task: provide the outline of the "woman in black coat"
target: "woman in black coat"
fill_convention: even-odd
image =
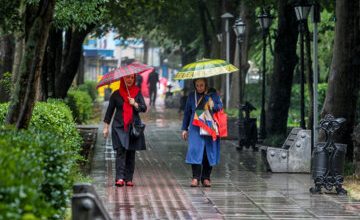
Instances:
[[[139,88],[135,84],[135,75],[130,75],[121,78],[121,85],[119,90],[114,91],[110,98],[108,107],[105,115],[103,132],[105,139],[109,133],[109,127],[115,108],[116,110],[113,118],[112,129],[112,139],[113,147],[116,152],[116,158],[115,162],[116,170],[116,174],[115,185],[120,187],[125,185],[130,186],[134,185],[132,180],[135,167],[135,150],[144,150],[146,149],[144,133],[142,133],[140,137],[134,138],[129,135],[129,129],[132,123],[138,124],[142,124],[139,114],[140,112],[144,112],[148,109]]]

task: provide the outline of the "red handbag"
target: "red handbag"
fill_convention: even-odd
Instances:
[[[219,137],[226,137],[228,136],[227,125],[227,114],[222,110],[219,111],[214,113],[213,116],[213,117],[216,122],[218,126]]]

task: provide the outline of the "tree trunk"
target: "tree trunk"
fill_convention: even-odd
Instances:
[[[298,32],[296,17],[294,11],[293,6],[285,1],[278,1],[278,10],[279,14],[278,33],[275,40],[274,63],[274,70],[270,84],[270,97],[267,105],[266,122],[267,133],[270,135],[279,134],[285,135],[287,130],[287,124],[288,112],[290,104],[291,91],[294,69],[297,62],[296,47]]]
[[[67,54],[67,56],[63,58],[63,64],[60,75],[56,77],[55,96],[57,98],[65,98],[78,70],[81,54],[82,56],[82,45],[84,40],[88,33],[90,33],[94,26],[93,24],[86,29],[78,30],[73,30],[73,33],[71,35],[71,39],[67,37],[66,41],[70,39],[71,42],[64,43],[65,45],[69,45],[64,54]]]
[[[144,46],[144,51],[143,62],[144,64],[148,64],[149,55],[149,51],[150,43],[147,39],[143,38]]]
[[[353,157],[353,147],[351,139],[351,136],[355,122],[356,102],[358,97],[360,82],[359,70],[360,68],[360,27],[359,23],[360,19],[360,5],[359,1],[350,1],[336,0],[336,10],[337,20],[335,28],[335,34],[333,56],[328,84],[328,88],[321,115],[323,117],[329,113],[336,117],[342,117],[346,119],[346,121],[338,131],[334,134],[334,141],[340,143],[347,144],[347,159],[351,160]],[[319,139],[324,141],[324,135],[320,133]]]
[[[236,47],[233,63],[238,66],[242,74],[239,74],[238,72],[231,74],[232,78],[231,83],[231,90],[229,106],[231,108],[236,108],[239,103],[239,89],[241,89],[241,94],[240,100],[243,105],[244,101],[245,82],[246,74],[250,66],[248,62],[248,52],[251,46],[251,42],[253,41],[253,37],[255,33],[255,28],[256,26],[254,18],[255,18],[255,10],[256,9],[252,8],[243,1],[242,0],[241,9],[241,16],[246,25],[245,36],[244,41],[241,46],[241,66],[239,67],[239,49],[237,44]],[[241,80],[240,78],[241,75]]]
[[[61,68],[59,73],[61,72],[63,67],[64,67],[66,60],[67,57],[69,56],[72,39],[72,37],[74,30],[72,28],[68,28],[65,32],[64,46],[62,52],[62,59]],[[56,75],[57,78],[60,75]]]
[[[55,79],[56,73],[60,71],[61,67],[62,51],[62,30],[58,30],[54,27],[51,27],[49,33],[44,59],[42,70],[41,81],[41,94],[40,96],[42,100],[47,100],[48,97],[54,97]]]
[[[206,6],[204,1],[200,0],[198,0],[198,7],[200,19],[201,23],[203,40],[204,48],[204,52],[203,57],[208,58],[210,57],[211,51],[211,37],[209,36],[206,19],[205,15],[206,11]]]
[[[214,18],[215,22],[216,34],[221,34],[221,20],[222,10],[221,6],[222,4],[222,0],[216,0],[215,5],[215,14]],[[222,42],[219,42],[217,38],[217,36],[213,36],[217,39],[213,39],[213,42],[217,42],[212,44],[212,52],[211,57],[214,58],[219,58],[223,59],[222,52]],[[209,80],[209,85],[214,88],[219,92],[222,93],[221,88],[222,82],[221,84],[222,77],[220,76],[214,76],[216,77],[211,77]]]
[[[84,63],[84,57],[82,53],[80,56],[80,58],[78,70],[76,76],[76,84],[77,86],[85,83],[84,76],[85,76]]]
[[[54,57],[55,63],[55,70],[49,74],[50,79],[49,80],[50,97],[55,98],[56,98],[56,77],[60,75],[61,71],[63,56],[62,57],[63,50],[63,46],[62,48],[63,43],[63,39],[62,36],[63,30],[61,29],[56,31],[54,39],[54,41],[51,46],[55,48],[55,59]]]
[[[15,45],[14,58],[12,70],[12,82],[14,86],[18,80],[19,76],[19,71],[24,52],[25,48],[25,41],[24,34],[18,33],[16,33],[15,38]]]
[[[6,119],[6,124],[15,124],[17,129],[27,128],[29,124],[34,106],[38,88],[37,87],[41,72],[42,63],[49,30],[50,25],[54,12],[55,0],[44,1],[39,2],[35,12],[34,6],[27,6],[25,12],[26,17],[25,18],[26,30],[25,34],[26,38],[25,47],[25,52],[21,61],[19,72],[19,76],[15,85],[15,89],[12,95]],[[29,21],[30,15],[37,15],[33,17]]]
[[[48,96],[48,73],[49,75],[48,66],[53,62],[50,58],[49,60],[49,54],[50,52],[48,51],[49,47],[47,45],[47,50],[46,50],[44,55],[41,74],[40,79],[40,83],[38,96],[37,100],[39,101],[43,101],[47,100]]]
[[[3,74],[7,72],[12,72],[12,67],[14,56],[14,44],[14,36],[10,34],[6,35],[5,35],[0,38],[0,81],[3,77]],[[9,95],[9,91],[5,91],[7,90],[1,86],[0,87],[0,103],[9,101],[10,96]]]

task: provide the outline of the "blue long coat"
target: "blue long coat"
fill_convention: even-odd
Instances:
[[[186,163],[193,164],[202,164],[203,157],[204,151],[205,146],[208,160],[210,165],[213,166],[219,163],[220,155],[220,141],[218,137],[214,142],[210,136],[200,136],[200,127],[192,125],[193,120],[196,107],[195,102],[195,92],[191,92],[188,97],[185,108],[184,112],[184,116],[182,126],[182,130],[188,130],[188,149],[186,157]],[[207,102],[210,96],[214,103],[213,111],[215,112],[221,110],[223,106],[219,96],[214,92],[205,95],[204,97]],[[197,100],[200,100],[201,96],[200,94],[196,93]]]

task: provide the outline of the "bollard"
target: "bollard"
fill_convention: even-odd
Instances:
[[[73,190],[72,203],[71,205],[72,209],[72,220],[111,220],[109,215],[92,185],[88,183],[78,183],[73,186]]]
[[[314,194],[317,193],[321,193],[322,186],[329,191],[335,188],[338,194],[344,195],[348,192],[342,188],[343,180],[344,164],[346,153],[346,144],[334,143],[333,140],[333,135],[336,130],[340,128],[341,124],[345,122],[345,118],[335,118],[329,114],[324,117],[320,122],[320,128],[324,130],[326,137],[326,142],[318,142],[313,152],[312,159],[312,177],[314,181],[315,187],[310,187],[310,192]]]
[[[238,121],[238,123],[240,123],[239,129],[240,127],[240,131],[239,133],[241,134],[240,139],[240,146],[239,150],[242,150],[243,145],[247,148],[252,147],[253,151],[258,151],[258,148],[256,147],[257,139],[257,131],[256,118],[250,118],[250,112],[254,110],[256,110],[256,108],[248,102],[246,102],[244,106],[243,104],[240,110],[244,113],[240,113],[243,114],[245,113],[245,117]]]

